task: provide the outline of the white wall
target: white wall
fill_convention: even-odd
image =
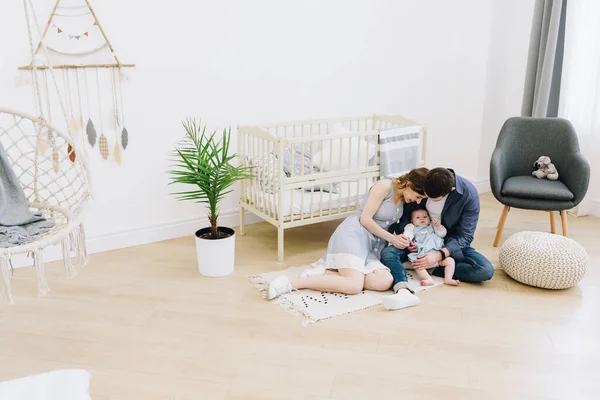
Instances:
[[[489,191],[489,169],[490,159],[500,130],[505,120],[511,117],[520,115],[523,95],[532,18],[535,0],[494,0],[492,12],[491,37],[487,73],[481,140],[479,156],[479,183]]]
[[[452,167],[475,182],[485,177],[483,161],[476,154],[488,150],[501,118],[520,109],[521,71],[528,33],[530,0],[397,1],[317,1],[245,0],[145,2],[126,0],[117,2],[94,2],[95,10],[123,62],[134,62],[137,66],[128,72],[132,79],[124,86],[126,120],[131,139],[121,167],[101,159],[96,151],[88,148],[95,184],[95,200],[91,203],[86,223],[91,252],[189,234],[204,223],[205,215],[202,206],[175,201],[168,193],[166,174],[169,151],[183,133],[180,122],[186,115],[204,118],[212,127],[292,119],[384,113],[399,113],[429,123],[428,164]],[[16,66],[28,62],[27,39],[21,2],[9,2],[0,13],[0,36],[4,65],[0,65],[0,104],[32,111],[31,87],[15,87]],[[237,197],[231,195],[220,207],[228,224],[236,223]],[[37,0],[40,21],[45,21],[51,3]]]

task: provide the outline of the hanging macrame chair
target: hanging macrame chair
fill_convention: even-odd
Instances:
[[[50,230],[39,235],[33,236],[33,241],[22,245],[7,247],[0,247],[0,303],[13,303],[10,281],[10,272],[11,260],[15,255],[26,254],[31,255],[38,275],[38,295],[45,296],[49,289],[45,277],[43,252],[48,246],[61,245],[63,260],[68,277],[74,277],[77,267],[87,263],[87,254],[84,229],[82,223],[88,200],[91,196],[91,182],[89,168],[84,154],[70,135],[64,134],[44,118],[41,102],[42,93],[40,87],[34,54],[31,26],[27,4],[34,10],[30,0],[24,0],[25,12],[27,22],[32,60],[32,73],[38,116],[0,107],[0,142],[5,151],[11,167],[19,181],[32,211],[39,212],[54,225]],[[67,130],[70,130],[64,106],[51,64],[49,67],[67,125]],[[38,32],[41,36],[34,12],[32,12]],[[76,257],[72,260],[72,251]],[[47,50],[42,42],[42,48]]]

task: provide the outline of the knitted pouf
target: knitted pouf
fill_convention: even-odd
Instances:
[[[565,289],[576,285],[584,276],[588,267],[588,255],[585,249],[577,242],[564,236],[543,232],[523,231],[512,235],[504,242],[499,252],[499,260],[501,268],[511,277],[517,281],[532,286],[549,289]]]

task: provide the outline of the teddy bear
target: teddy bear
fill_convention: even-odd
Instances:
[[[552,180],[558,180],[559,175],[555,166],[551,161],[550,157],[546,156],[541,156],[534,162],[533,167],[537,169],[531,173],[532,175],[540,179],[545,178]]]

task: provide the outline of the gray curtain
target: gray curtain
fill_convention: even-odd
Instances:
[[[558,111],[564,48],[565,24],[566,18],[567,0],[536,0],[533,18],[529,50],[522,110],[522,116],[545,117],[557,117]]]

